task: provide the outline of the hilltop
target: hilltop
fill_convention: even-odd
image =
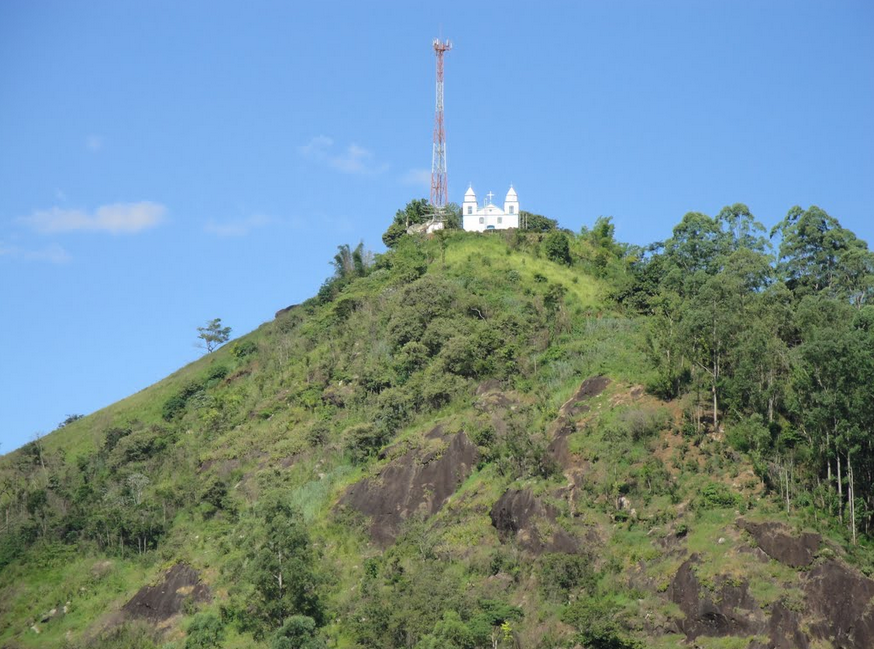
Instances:
[[[341,245],[332,276],[310,301],[278,311],[276,318],[131,397],[70,424],[0,459],[0,647],[359,647],[472,648],[870,647],[874,640],[871,538],[874,317],[870,303],[874,263],[866,245],[822,210],[794,208],[776,230],[781,246],[773,257],[759,225],[741,204],[713,216],[687,214],[669,240],[647,251],[616,242],[609,218],[575,235],[538,216],[541,231],[480,235],[448,230],[430,238],[393,232],[390,251],[375,258]]]

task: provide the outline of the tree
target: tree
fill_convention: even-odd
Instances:
[[[568,239],[564,233],[559,231],[552,231],[544,240],[543,244],[545,253],[549,260],[570,266],[571,260]]]
[[[527,231],[544,233],[556,230],[559,227],[557,221],[538,214],[531,213],[521,209],[519,212],[521,226]]]
[[[366,275],[373,261],[373,257],[372,253],[364,248],[363,242],[359,242],[359,244],[352,250],[348,244],[338,245],[338,252],[334,257],[331,263],[334,267],[335,271],[335,277],[339,279],[351,279],[357,277],[362,277]]]
[[[279,629],[288,618],[297,614],[314,619],[316,625],[321,625],[324,617],[323,610],[316,591],[317,579],[314,570],[314,558],[307,531],[300,514],[279,498],[268,496],[258,509],[260,523],[252,536],[254,542],[250,550],[249,579],[255,588],[255,595],[252,600],[256,614],[268,627]]]
[[[213,613],[197,613],[187,629],[187,634],[184,649],[215,649],[221,646],[224,640],[225,636],[224,628],[221,619]]]
[[[315,620],[309,616],[295,615],[288,618],[274,636],[271,645],[271,649],[325,649],[326,645],[323,640],[317,637],[317,626]]]
[[[79,414],[70,414],[58,425],[58,429],[62,428],[80,419],[84,418],[85,415]]]
[[[393,248],[406,233],[409,226],[426,222],[431,218],[432,212],[427,199],[412,199],[403,209],[397,211],[392,223],[382,237],[384,244],[389,248]]]
[[[221,318],[217,318],[208,322],[205,327],[198,327],[198,338],[204,341],[199,345],[206,349],[207,353],[210,353],[229,340],[231,327],[221,327]]]
[[[778,233],[781,237],[779,253],[778,273],[790,289],[800,297],[820,292],[827,296],[850,300],[857,308],[869,302],[874,294],[874,255],[869,251],[865,242],[857,238],[853,232],[842,227],[837,220],[818,207],[812,205],[807,211],[796,205],[788,213],[785,219],[771,230],[772,239]]]

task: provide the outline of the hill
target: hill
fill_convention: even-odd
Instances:
[[[870,647],[874,642],[871,522],[871,378],[874,373],[870,254],[864,245],[818,208],[790,212],[780,227],[781,247],[774,259],[745,207],[732,206],[716,217],[688,214],[666,243],[648,252],[615,242],[609,218],[578,235],[558,230],[477,235],[447,231],[429,239],[401,235],[372,263],[362,249],[339,248],[335,273],[313,298],[135,395],[68,425],[0,460],[4,528],[0,537],[0,647],[398,647],[471,649],[477,647]],[[824,232],[830,244],[810,244]]]

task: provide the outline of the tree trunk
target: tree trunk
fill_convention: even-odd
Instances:
[[[855,546],[857,542],[856,535],[855,499],[855,495],[852,465],[850,461],[850,453],[848,452],[846,460],[847,460],[847,470],[849,482],[848,489],[848,493],[850,504],[851,530],[853,545]]]
[[[842,483],[841,466],[841,462],[839,452],[836,457],[837,471],[837,480],[839,500],[839,505],[838,509],[839,519],[840,523],[843,524],[843,507],[844,503]]]

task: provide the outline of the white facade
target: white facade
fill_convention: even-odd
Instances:
[[[488,230],[501,230],[519,227],[519,202],[515,189],[511,186],[505,198],[503,210],[492,203],[493,194],[489,192],[483,205],[479,206],[473,189],[470,187],[465,194],[462,206],[463,230],[482,232]]]

